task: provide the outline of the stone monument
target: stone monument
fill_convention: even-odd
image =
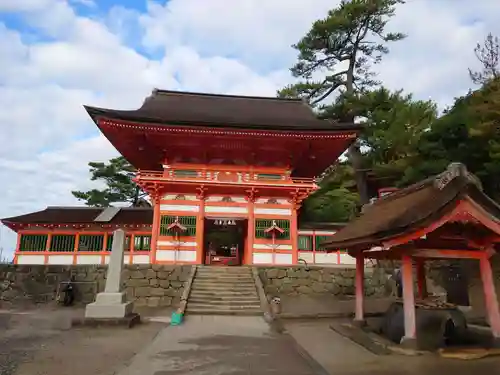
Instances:
[[[105,288],[104,292],[97,294],[95,303],[87,304],[85,314],[85,319],[96,320],[102,319],[113,320],[118,320],[127,318],[132,316],[132,310],[133,306],[132,302],[127,302],[125,293],[121,292],[121,275],[124,263],[125,232],[121,229],[116,229],[113,234],[112,250],[108,267]]]

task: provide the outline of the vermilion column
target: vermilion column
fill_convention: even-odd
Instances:
[[[290,234],[292,245],[292,264],[296,265],[297,263],[298,265],[298,233],[297,212],[298,208],[297,205],[293,204],[292,207],[292,213],[290,225]]]
[[[197,217],[196,230],[196,264],[203,264],[204,262],[203,258],[204,252],[204,234],[205,212],[205,197],[202,193],[198,195],[199,203],[199,209]]]
[[[160,198],[159,196],[153,198],[153,221],[152,226],[151,247],[150,262],[152,264],[156,263],[156,257],[158,237],[159,235],[161,215]]]
[[[355,323],[359,325],[365,325],[364,314],[364,255],[361,251],[356,257],[356,264],[355,287],[356,296],[355,305]]]
[[[416,318],[415,307],[414,286],[413,279],[412,258],[406,255],[402,255],[402,275],[403,291],[404,313],[404,318],[405,334],[402,340],[402,343],[406,342],[411,345],[416,345]]]
[[[253,264],[253,251],[254,239],[255,229],[254,206],[254,199],[250,196],[248,199],[248,213],[247,236],[247,242],[245,252],[244,250],[243,264]]]
[[[493,336],[497,342],[497,344],[500,344],[500,314],[499,305],[495,288],[493,273],[491,267],[490,261],[487,254],[484,254],[484,256],[480,258],[480,269],[483,286],[485,297],[485,301],[486,309],[491,330]]]

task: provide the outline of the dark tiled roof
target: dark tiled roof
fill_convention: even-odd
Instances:
[[[330,241],[322,243],[325,248],[332,249],[344,248],[352,252],[360,250],[366,250],[374,246],[381,246],[382,242],[428,226],[442,217],[456,207],[457,202],[469,196],[496,220],[500,220],[500,206],[483,193],[478,178],[468,173],[464,165],[453,163],[441,174],[381,198],[366,208],[362,215],[348,224],[334,235]],[[443,184],[446,179],[447,183]]]
[[[327,131],[355,130],[360,129],[360,125],[354,124],[338,124],[330,121],[318,119],[310,107],[300,99],[284,99],[269,97],[258,97],[194,93],[159,90],[154,90],[138,110],[114,110],[85,106],[86,110],[96,123],[99,117],[146,123],[180,125],[241,128],[242,129]]]
[[[10,227],[14,224],[85,224],[94,223],[94,219],[103,211],[103,208],[85,207],[49,207],[44,210],[30,213],[14,217],[6,218],[1,220],[3,224]],[[140,207],[122,207],[119,211],[107,224],[116,224],[131,225],[152,224],[153,209]],[[95,223],[99,225],[104,223]]]
[[[302,230],[323,230],[336,231],[346,226],[346,223],[324,222],[305,222],[299,224],[299,229]]]

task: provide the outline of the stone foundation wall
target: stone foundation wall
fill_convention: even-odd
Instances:
[[[38,303],[48,303],[55,300],[61,283],[69,280],[74,277],[76,288],[76,303],[86,303],[93,302],[97,293],[104,290],[105,285],[107,266],[50,266],[0,265],[0,307]],[[184,284],[188,279],[192,266],[148,265],[126,265],[122,275],[122,284],[128,300],[135,302],[135,306],[172,306],[176,307],[179,303],[184,288]]]
[[[305,267],[296,266],[298,267],[265,267],[259,268],[259,274],[266,292],[267,296],[325,294],[333,295],[339,297],[355,295],[355,269],[349,268],[317,267],[319,266]],[[390,294],[390,289],[384,272],[380,272],[370,269],[365,272],[365,279],[364,283],[366,296],[384,296]]]

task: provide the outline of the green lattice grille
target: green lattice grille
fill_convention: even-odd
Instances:
[[[316,251],[326,251],[322,245],[320,244],[324,241],[328,241],[326,240],[331,239],[332,236],[324,235],[319,235],[321,236],[316,236]]]
[[[196,216],[178,216],[179,220],[179,223],[186,227],[186,232],[183,233],[184,236],[196,236],[196,220],[197,220]],[[160,235],[163,236],[174,235],[167,229],[170,224],[174,222],[177,216],[162,215],[160,225]]]
[[[313,245],[312,236],[310,235],[299,235],[298,238],[298,249],[301,250],[308,251],[312,251],[313,249]]]
[[[255,238],[268,238],[271,236],[267,234],[264,231],[273,225],[273,219],[255,219]],[[285,231],[281,234],[276,235],[276,239],[281,239],[285,240],[290,239],[290,221],[282,219],[275,219],[276,225]]]
[[[281,180],[282,178],[283,177],[279,174],[257,174],[256,177],[259,180]]]
[[[104,235],[81,235],[80,234],[79,239],[78,251],[102,251],[103,249],[104,239]]]
[[[48,235],[31,235],[22,234],[20,240],[19,247],[19,251],[45,251],[48,238]]]
[[[50,247],[50,251],[59,252],[70,252],[74,251],[75,243],[75,235],[53,235],[51,239]]]
[[[106,250],[107,251],[111,251],[112,249],[113,234],[109,234],[107,239]],[[130,235],[126,235],[125,240],[124,251],[129,251],[130,245]]]
[[[150,251],[151,247],[151,236],[149,235],[135,235],[134,240],[134,250],[137,251]]]
[[[198,175],[198,171],[194,170],[174,170],[173,174],[175,178],[176,177],[181,177],[179,178],[188,177],[197,177]]]

